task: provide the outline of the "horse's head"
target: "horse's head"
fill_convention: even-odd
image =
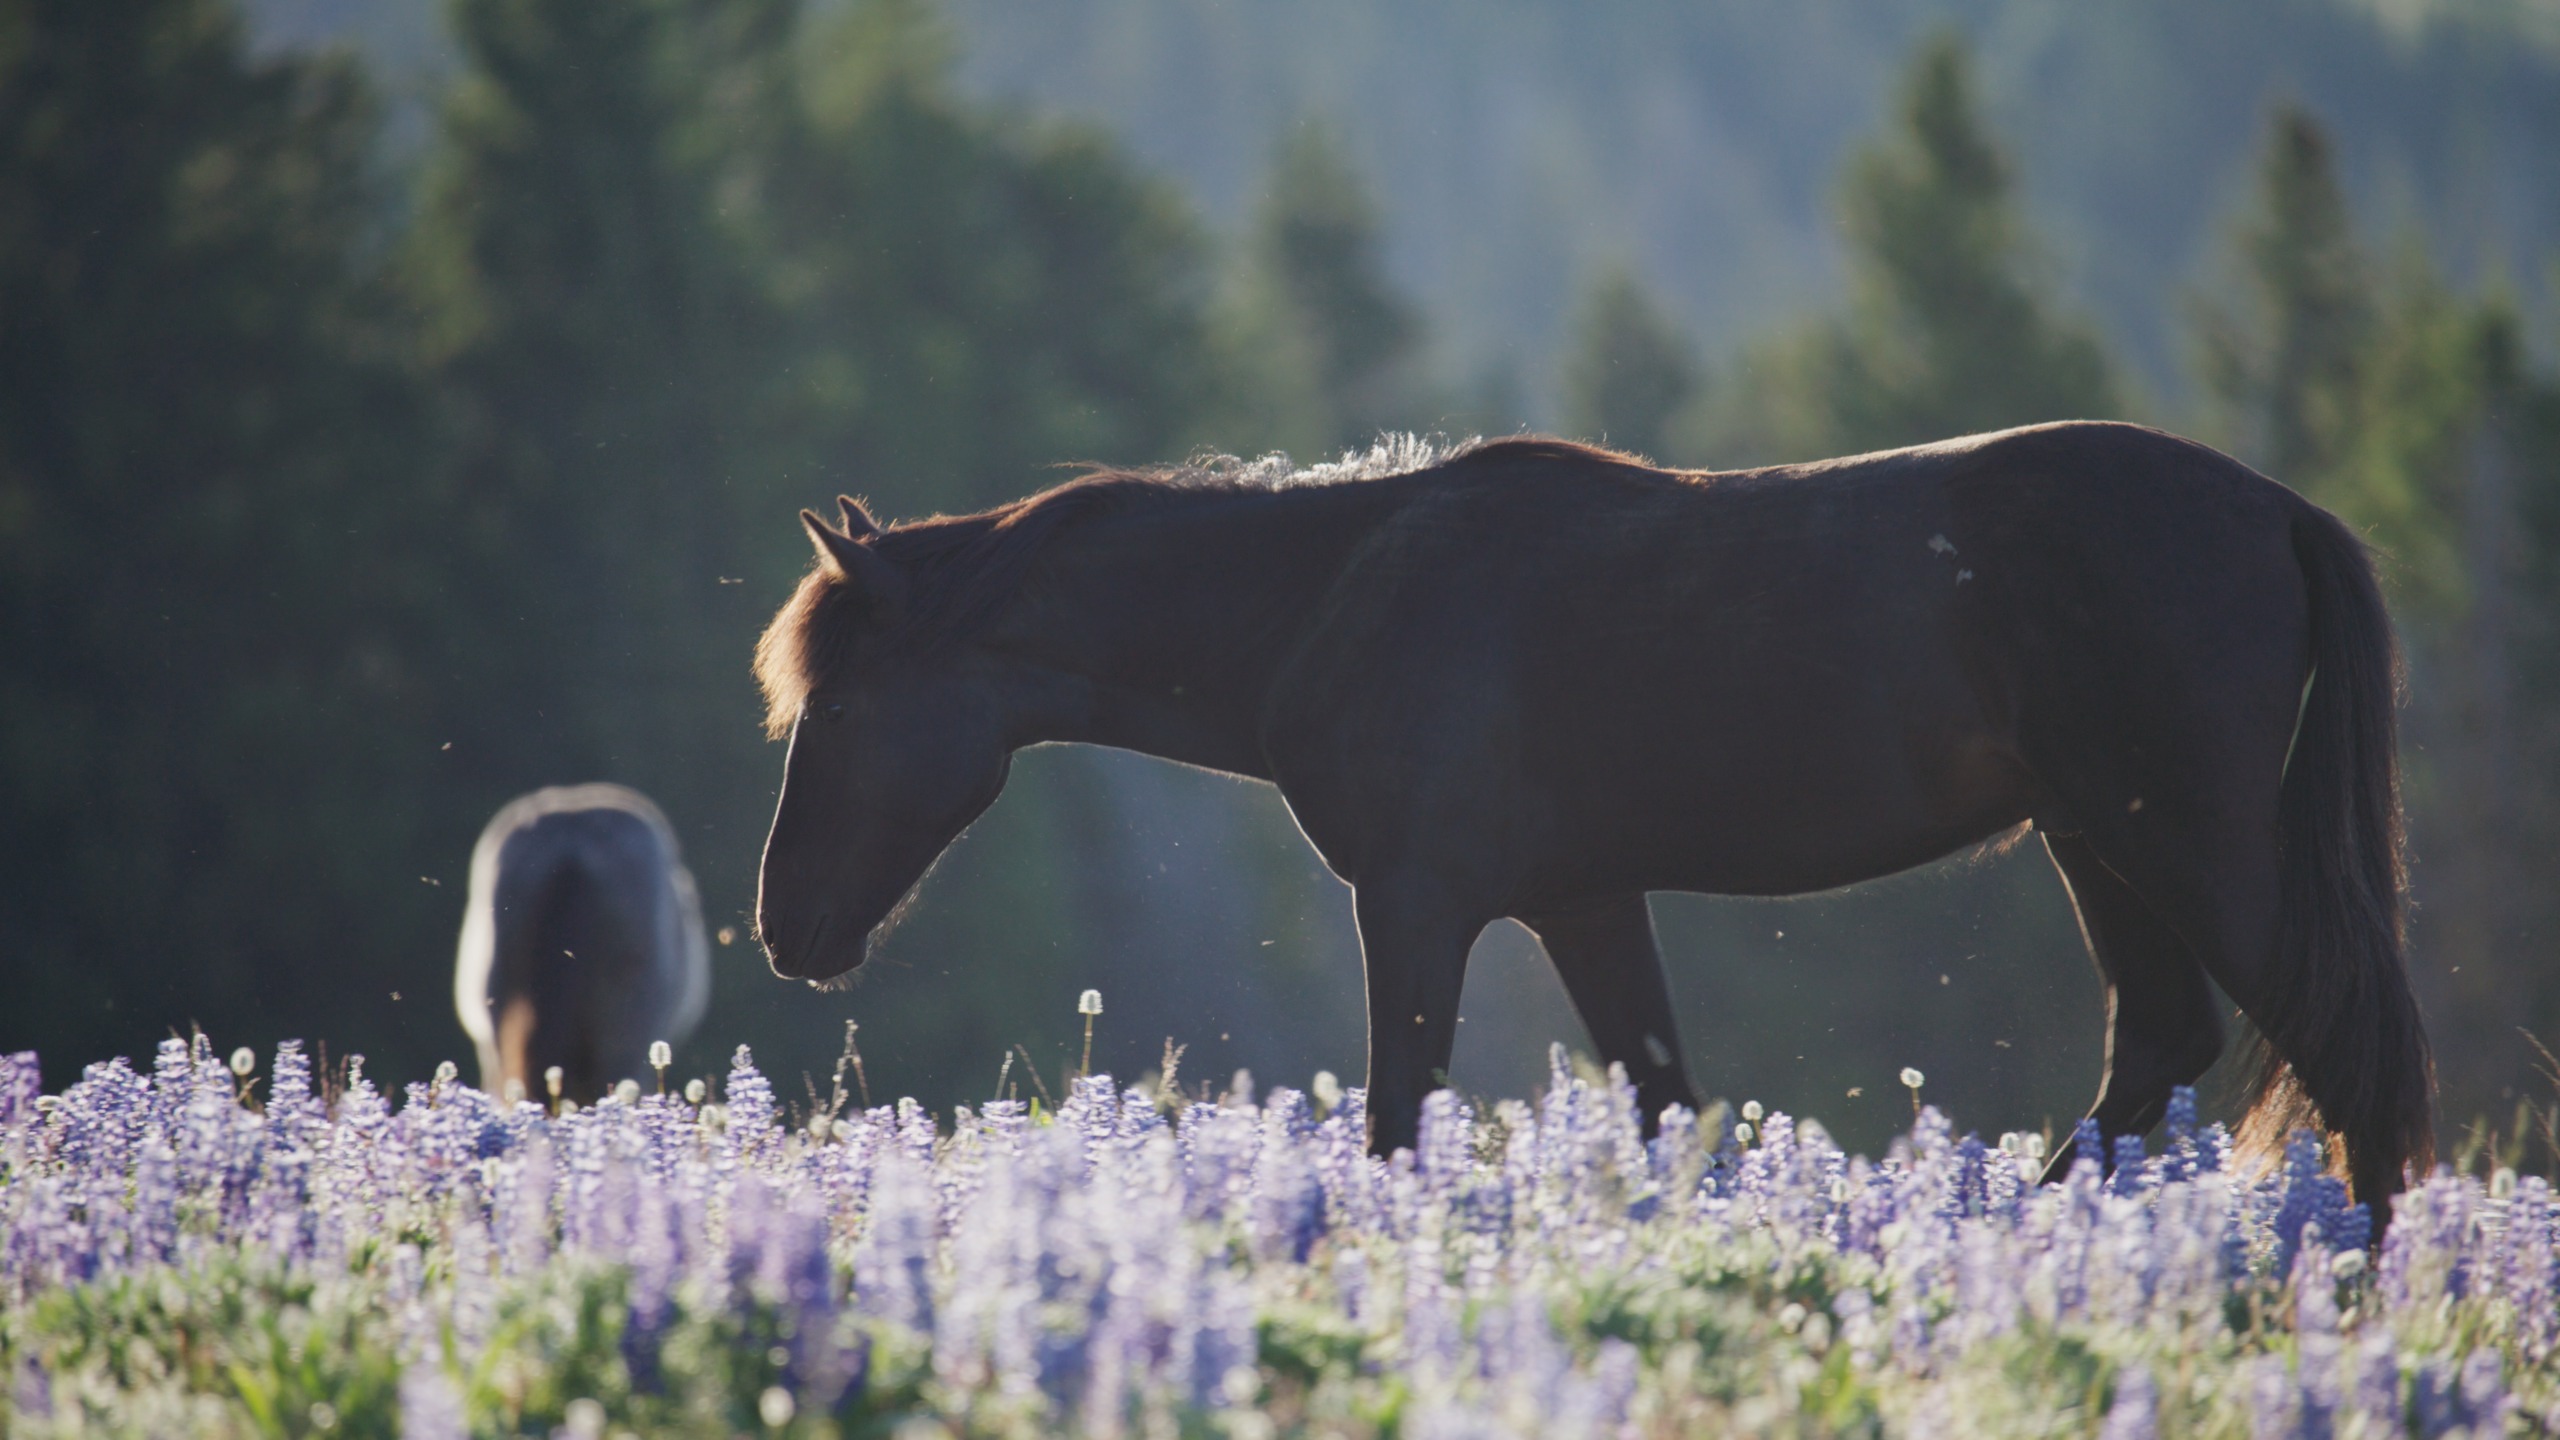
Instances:
[[[873,934],[889,919],[947,846],[998,796],[1011,756],[993,674],[961,646],[900,645],[911,578],[878,544],[880,532],[857,503],[846,499],[842,531],[803,510],[819,562],[767,631],[757,654],[774,733],[790,735],[783,788],[763,858],[757,907],[757,930],[777,975],[821,982],[845,975],[863,963]]]

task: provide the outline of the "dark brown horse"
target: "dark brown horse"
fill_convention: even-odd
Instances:
[[[819,559],[758,648],[773,730],[792,742],[762,875],[758,925],[777,974],[824,980],[860,966],[873,930],[1002,787],[1015,749],[1055,741],[1106,744],[1275,783],[1323,859],[1354,888],[1366,970],[1372,1148],[1410,1144],[1420,1102],[1449,1061],[1465,957],[1482,927],[1508,915],[1539,935],[1603,1058],[1625,1065],[1647,1112],[1693,1101],[1645,899],[1653,889],[1786,896],[1892,874],[2029,822],[2068,883],[2108,990],[2107,1068],[2093,1115],[2108,1136],[2146,1130],[2223,1049],[2217,982],[2268,1042],[2244,1133],[2263,1145],[2303,1122],[2339,1135],[2357,1194],[2380,1205],[2431,1152],[2429,1059],[2401,958],[2403,874],[2394,744],[2395,649],[2361,545],[2336,519],[2217,451],[2139,426],[2069,422],[1806,466],[1682,475],[1565,442],[1513,440],[1282,479],[1235,465],[1096,474],[991,512],[880,529],[849,499],[840,531],[803,512]]]

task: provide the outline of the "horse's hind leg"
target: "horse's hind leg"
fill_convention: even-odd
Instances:
[[[2045,842],[2073,897],[2085,938],[2106,982],[2109,1025],[2100,1094],[2091,1112],[2111,1150],[2118,1135],[2144,1133],[2162,1118],[2172,1088],[2194,1083],[2222,1052],[2223,1032],[2210,984],[2195,951],[2142,896],[2113,872],[2081,837],[2046,835]],[[2074,1156],[2066,1145],[2058,1149],[2045,1175],[2049,1181],[2066,1173]]]
[[[1645,1128],[1650,1134],[1664,1109],[1675,1103],[1695,1109],[1698,1102],[1685,1068],[1665,974],[1644,894],[1635,893],[1569,911],[1519,917],[1543,944],[1604,1062],[1622,1065],[1637,1091]]]

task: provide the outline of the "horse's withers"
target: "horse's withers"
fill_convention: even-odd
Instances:
[[[562,1097],[591,1102],[620,1080],[645,1074],[651,1041],[680,1041],[698,1024],[709,993],[708,951],[694,885],[666,819],[648,799],[622,786],[598,784],[541,789],[509,803],[486,826],[474,851],[466,916],[457,956],[455,1003],[463,1025],[478,1047],[484,1089],[498,1094],[512,1080],[537,1097],[549,1068],[562,1071]]]

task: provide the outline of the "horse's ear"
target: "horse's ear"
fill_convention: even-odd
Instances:
[[[840,494],[837,501],[842,516],[844,532],[858,541],[880,534],[880,528],[860,500]]]
[[[904,573],[863,539],[831,528],[813,511],[803,509],[799,515],[811,537],[821,565],[879,605],[893,608],[903,603],[906,589]]]

